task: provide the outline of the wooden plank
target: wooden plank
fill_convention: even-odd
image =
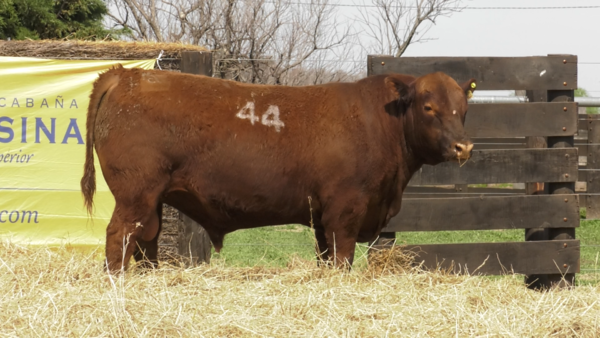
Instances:
[[[578,122],[578,130],[581,131],[588,131],[589,125],[593,123],[592,121],[598,121],[598,119],[579,119]],[[591,116],[600,116],[600,114],[596,115],[588,115]],[[587,133],[586,134],[587,136]]]
[[[483,90],[540,89],[546,90],[555,89],[577,89],[577,56],[571,55],[555,56],[507,57],[404,57],[396,58],[389,56],[368,56],[368,75],[399,73],[421,76],[433,72],[441,71],[456,79],[460,83],[475,77],[477,81],[477,89]]]
[[[576,182],[575,183],[575,192],[579,194],[585,193],[587,190],[587,182],[578,181]],[[580,199],[580,207],[583,207],[585,202],[585,199]]]
[[[582,153],[579,153],[580,157],[584,155],[587,157],[586,168],[587,170],[594,169],[600,169],[600,144],[596,143],[597,144],[591,144],[591,143],[586,146],[578,147],[578,149],[582,149]]]
[[[213,65],[212,58],[212,52],[183,51],[181,54],[182,56],[180,70],[183,73],[197,74],[199,75],[212,76],[212,70]]]
[[[591,143],[596,144],[600,143],[600,120],[589,120],[588,123],[587,127],[588,131],[588,143]]]
[[[548,91],[544,90],[524,90],[525,94],[531,103],[540,102],[547,102],[548,96]],[[537,195],[546,193],[547,186],[542,182],[529,182],[525,184],[526,194],[531,195]],[[526,139],[526,144],[527,148],[547,148],[547,141],[545,135],[539,136],[528,136]],[[530,232],[531,231],[538,231],[534,229],[526,229],[526,234]],[[526,235],[527,239],[528,235]]]
[[[444,194],[436,193],[403,193],[403,199],[426,199],[449,198],[477,197],[509,196],[523,195],[525,190],[519,189],[514,192],[509,192],[516,189],[511,190],[507,189],[508,193],[469,193],[471,192],[463,193],[448,193]]]
[[[404,248],[417,253],[415,264],[423,263],[424,267],[428,269],[439,269],[450,270],[456,273],[466,273],[480,275],[500,275],[514,272],[527,275],[576,273],[580,272],[580,240],[562,240],[560,241],[543,241],[500,243],[437,244],[423,245],[409,245]]]
[[[194,266],[200,263],[210,263],[211,253],[211,243],[208,235],[205,230],[201,226],[186,215],[180,212],[180,221],[178,244],[178,254],[187,266]]]
[[[408,193],[419,194],[417,193],[438,194],[444,194],[444,196],[448,194],[452,194],[456,193],[455,189],[451,188],[436,187],[426,186],[408,186],[404,191],[404,196]],[[469,187],[468,194],[472,195],[487,194],[493,193],[496,194],[507,194],[524,193],[524,189],[505,188],[483,187]]]
[[[542,182],[530,182],[525,184],[526,194],[531,195],[537,195],[546,193],[546,185]],[[526,138],[527,140],[527,148],[547,148],[547,142],[545,137],[537,136],[531,136]]]
[[[526,104],[474,104],[469,106],[469,110],[465,122],[465,130],[470,137],[504,137],[502,138],[525,136],[567,136],[577,134],[577,103],[528,103]]]
[[[578,114],[578,119],[581,120],[600,120],[600,114],[589,114],[585,113],[587,114]]]
[[[506,138],[477,138],[473,137],[471,139],[474,144],[474,149],[478,150],[501,149],[520,149],[527,148],[526,141],[526,137]]]
[[[455,187],[455,191],[461,193],[467,193],[469,189],[468,185],[466,184],[456,184]]]
[[[423,231],[519,229],[532,228],[570,228],[579,226],[579,206],[578,195],[516,195],[518,196],[449,198],[425,199],[403,199],[400,213],[390,220],[389,224],[382,230],[386,232]]]
[[[600,169],[600,120],[589,120],[587,125],[588,129],[588,137],[587,141],[588,145],[587,154],[586,153],[587,158],[586,169]],[[588,181],[588,192],[593,193],[600,193],[600,180],[594,180],[590,187],[590,181]]]
[[[485,150],[504,149],[523,149],[528,148],[526,145],[522,144],[488,144],[482,143],[484,144],[474,144],[474,149],[477,150]]]
[[[501,138],[480,138],[472,137],[471,139],[474,144],[525,144],[526,142],[526,138],[524,137]]]
[[[584,196],[586,200],[586,219],[590,220],[591,219],[600,219],[600,194],[585,194]]]
[[[585,182],[587,183],[587,190],[586,188],[587,193],[596,194],[600,193],[600,170],[585,170],[586,174]]]
[[[578,171],[578,181],[582,181],[587,182],[588,172],[588,170],[583,169],[586,167],[580,167]]]
[[[418,185],[470,184],[483,183],[512,183],[535,182],[577,182],[578,164],[577,148],[556,148],[553,149],[478,150],[474,150],[472,158],[461,167],[456,162],[447,162],[433,166],[425,165],[413,175],[409,185],[413,186]]]
[[[377,246],[378,250],[385,249],[390,249],[394,244],[395,246],[396,238],[396,233],[394,232],[381,232],[380,234],[374,242],[370,242],[368,246],[372,248]]]

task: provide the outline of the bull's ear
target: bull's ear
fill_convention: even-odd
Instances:
[[[476,84],[476,80],[474,79],[470,79],[470,80],[462,84],[461,87],[465,93],[465,94],[469,100],[471,98],[477,86]]]
[[[411,95],[410,84],[405,83],[401,78],[394,75],[390,75],[385,78],[385,85],[387,89],[391,91],[394,95],[396,99],[408,103],[411,99]]]

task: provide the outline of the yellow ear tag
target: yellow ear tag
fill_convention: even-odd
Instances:
[[[474,82],[471,83],[471,88],[474,89],[476,88],[476,83]]]
[[[467,93],[467,98],[470,99],[474,96],[473,95],[472,91],[469,90]]]

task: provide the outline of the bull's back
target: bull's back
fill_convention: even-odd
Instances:
[[[276,86],[250,85],[212,78],[154,71],[124,70],[121,74],[118,86],[113,89],[99,113],[97,125],[97,143],[101,144],[108,139],[134,138],[137,134],[139,142],[159,144],[172,155],[188,155],[192,151],[208,155],[219,149],[224,151],[223,155],[247,160],[248,155],[256,159],[261,156],[265,159],[282,156],[289,160],[290,154],[301,158],[321,152],[336,153],[346,147],[351,148],[352,136],[360,129],[357,111],[349,112],[352,102],[352,84],[344,84],[345,88],[341,89],[334,86],[286,87]]]

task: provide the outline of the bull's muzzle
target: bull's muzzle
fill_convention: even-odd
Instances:
[[[456,143],[454,147],[454,151],[456,154],[456,158],[458,161],[467,160],[471,157],[471,152],[473,148],[473,143],[469,142],[465,142],[463,143]]]

